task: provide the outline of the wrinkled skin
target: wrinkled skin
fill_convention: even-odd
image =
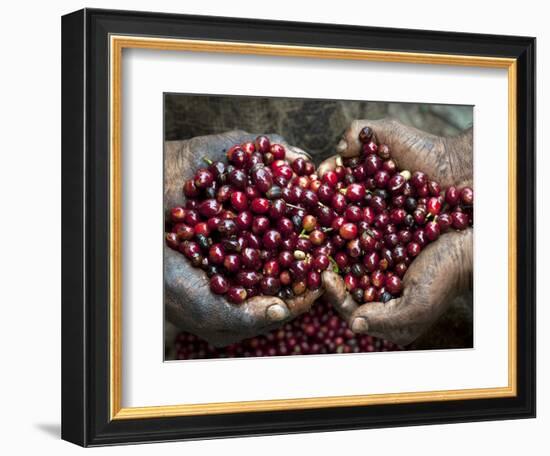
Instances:
[[[179,328],[203,338],[211,344],[220,347],[276,329],[297,316],[309,310],[316,299],[323,294],[323,290],[309,291],[300,296],[284,301],[276,297],[266,296],[257,296],[237,305],[230,303],[223,297],[212,293],[209,288],[209,280],[205,272],[192,266],[182,254],[164,245],[165,317]],[[165,179],[164,202],[165,214],[174,206],[183,204],[185,200],[182,191],[183,182],[192,177],[196,169],[206,166],[203,157],[226,162],[225,151],[235,144],[253,140],[257,136],[240,131],[233,131],[224,134],[198,137],[184,141],[170,141],[165,143]],[[285,143],[283,139],[276,135],[268,135],[272,143],[279,143],[285,146],[287,153],[287,158],[291,161],[300,156],[310,158],[306,153]]]
[[[473,253],[473,229],[461,231],[450,231],[426,247],[410,266],[403,279],[404,290],[402,296],[384,303],[377,302],[358,305],[346,290],[342,277],[330,271],[323,272],[323,281],[326,291],[325,296],[335,307],[355,333],[365,333],[392,341],[400,345],[407,345],[413,342],[435,323],[447,309],[455,296],[472,287]],[[376,121],[360,120],[354,121],[337,146],[337,152],[343,157],[355,157],[360,153],[359,131],[366,126],[372,127],[378,142],[389,144],[392,154],[401,169],[420,170],[441,184],[443,188],[451,185],[462,186],[472,186],[473,179],[472,142],[472,129],[454,138],[442,138],[428,134],[390,119]],[[320,175],[335,167],[336,157],[332,157],[321,164],[318,170]]]

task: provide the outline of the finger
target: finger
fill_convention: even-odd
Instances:
[[[340,141],[336,146],[336,150],[339,155],[346,158],[349,157],[354,157],[360,155],[362,147],[362,145],[359,139],[359,132],[366,126],[372,126],[371,122],[364,120],[354,120],[349,127],[344,133]]]
[[[403,130],[409,128],[392,119],[381,119],[379,120],[354,120],[349,127],[344,133],[336,148],[338,154],[343,157],[352,157],[360,155],[363,145],[359,139],[359,135],[362,129],[369,126],[373,132],[373,140],[379,144],[395,145],[400,141],[395,141],[403,136],[406,137],[408,132]],[[413,137],[417,137],[419,133],[426,134],[415,129],[411,129],[417,132]]]
[[[451,290],[461,291],[471,288],[473,257],[473,229],[469,228],[462,231],[450,231],[441,235],[437,241],[430,244],[423,249],[418,257],[412,262],[403,279],[404,297],[411,293],[427,296],[443,296]]]
[[[449,178],[452,179],[453,171],[447,167],[448,157],[445,153],[441,137],[436,136],[392,120],[386,120],[382,122],[373,123],[371,127],[379,144],[386,144],[390,149],[392,158],[396,161],[402,170],[418,171],[422,171],[428,174],[430,178],[438,180],[443,185],[450,185],[445,183]]]
[[[291,162],[295,160],[297,158],[303,158],[307,160],[311,160],[312,158],[310,154],[299,148],[294,146],[290,146],[285,144],[284,146],[286,150],[285,157]]]
[[[321,288],[315,290],[307,290],[304,294],[288,299],[285,301],[291,314],[291,317],[294,318],[310,310],[315,301],[323,294],[325,290]]]
[[[329,158],[323,161],[319,166],[317,170],[318,177],[322,177],[325,173],[329,171],[333,171],[338,165],[338,161],[341,160],[341,157],[337,155]]]
[[[285,303],[277,297],[265,296],[260,296],[252,298],[239,305],[230,303],[223,296],[212,293],[209,287],[209,281],[204,271],[193,267],[183,255],[165,246],[164,252],[165,264],[164,276],[165,280],[165,306],[166,318],[174,324],[182,329],[193,333],[215,345],[219,346],[253,336],[269,327],[285,321],[291,318],[291,312]]]
[[[350,128],[345,132],[341,141],[337,146],[337,152],[343,157],[352,157],[360,154],[362,147],[359,137],[360,130],[368,126],[373,130],[373,138],[379,144],[386,144],[390,149],[392,157],[402,170],[416,171],[420,170],[426,173],[432,178],[437,180],[443,185],[451,185],[455,179],[453,171],[449,165],[449,158],[446,153],[442,138],[403,124],[393,119],[382,119],[374,121],[364,120],[353,121]]]
[[[285,301],[277,297],[269,296],[258,296],[245,301],[239,308],[242,313],[250,318],[254,325],[262,326],[280,323],[309,311],[314,302],[324,293],[322,288],[317,290],[309,290],[304,294]]]
[[[220,328],[226,326],[234,306],[226,301],[222,296],[213,294],[209,288],[209,281],[204,271],[193,267],[189,261],[180,253],[164,245],[164,282],[165,314],[166,318],[181,329],[194,333],[206,339],[208,328]]]
[[[250,319],[254,326],[263,326],[283,322],[291,317],[291,313],[284,301],[277,297],[271,296],[258,296],[247,300],[243,304],[239,306],[239,311],[243,313],[243,315]]]
[[[235,145],[243,143],[251,138],[250,134],[241,130],[233,130],[222,133],[213,135],[200,136],[191,138],[188,142],[188,150],[184,151],[184,155],[183,159],[187,168],[183,171],[189,173],[190,178],[198,167],[208,167],[205,157],[213,161],[226,161],[226,154],[229,149]]]
[[[203,168],[209,166],[205,159],[216,161],[226,161],[226,151],[235,144],[239,144],[251,137],[245,131],[234,130],[219,134],[195,137],[188,140],[176,141],[166,141],[164,149],[164,202],[166,211],[172,207],[183,203],[182,186],[186,179],[190,179],[198,168]]]
[[[349,320],[349,324],[352,331],[357,334],[366,334],[391,341],[399,345],[407,345],[413,341],[418,337],[419,333],[415,324],[409,321],[402,315],[400,310],[402,307],[401,303],[402,297],[388,301],[387,303],[375,302],[364,304],[358,307],[352,314]]]
[[[343,319],[348,320],[353,312],[358,308],[357,303],[347,291],[344,281],[340,275],[332,271],[324,271],[322,275],[323,280],[323,284],[325,288],[325,300],[330,303]]]
[[[322,282],[325,289],[325,299],[333,305],[337,305],[337,303],[342,302],[345,298],[346,292],[345,284],[341,276],[335,272],[327,270],[322,273]]]

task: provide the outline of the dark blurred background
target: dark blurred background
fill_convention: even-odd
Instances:
[[[277,133],[284,137],[288,143],[301,148],[312,154],[318,160],[326,158],[334,153],[334,148],[343,132],[354,119],[377,119],[385,117],[394,117],[407,124],[437,135],[455,135],[465,128],[472,125],[473,117],[473,110],[471,106],[376,102],[254,97],[171,94],[165,94],[165,140],[179,140],[237,129],[255,133]]]
[[[165,94],[165,140],[181,140],[238,129],[257,134],[276,133],[284,137],[288,143],[301,148],[312,155],[317,164],[335,153],[334,149],[344,130],[356,119],[377,119],[387,117],[395,118],[404,123],[436,135],[454,136],[473,124],[473,106],[408,103],[393,103],[373,101],[348,101],[259,97],[173,94]],[[473,347],[473,298],[470,292],[456,299],[434,327],[412,345],[412,349],[455,348]],[[175,329],[171,331],[167,325],[167,346],[172,339]]]

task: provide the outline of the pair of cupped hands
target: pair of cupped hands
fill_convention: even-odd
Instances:
[[[285,300],[271,296],[256,296],[239,305],[231,304],[223,297],[212,293],[209,288],[209,280],[204,271],[193,267],[183,255],[165,246],[164,251],[165,306],[166,318],[180,329],[194,334],[219,347],[274,330],[309,310],[322,295],[348,323],[353,332],[383,338],[404,346],[414,341],[436,322],[455,298],[471,285],[473,261],[473,234],[471,228],[463,231],[450,231],[425,248],[410,266],[403,279],[404,290],[401,296],[385,303],[377,302],[358,305],[347,291],[341,276],[329,270],[322,272],[322,288]],[[336,167],[336,157],[353,157],[360,154],[359,132],[367,125],[374,130],[376,142],[388,144],[401,170],[422,171],[445,187],[472,185],[473,175],[472,150],[472,131],[468,130],[455,137],[441,137],[428,134],[390,119],[353,121],[336,147],[337,154],[321,163],[316,170],[319,176]],[[192,177],[196,169],[204,166],[203,157],[225,162],[225,151],[233,145],[253,140],[255,136],[238,130],[222,134],[199,137],[184,141],[171,141],[166,144],[165,167],[165,209],[183,204],[182,188],[184,181]],[[272,142],[284,144],[287,160],[292,161],[298,157],[313,159],[309,154],[288,144],[279,135],[267,135]]]

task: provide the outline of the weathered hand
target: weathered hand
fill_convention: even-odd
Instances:
[[[276,297],[268,296],[260,296],[252,298],[239,305],[231,304],[224,298],[211,292],[209,288],[209,280],[204,271],[193,267],[183,255],[165,246],[164,251],[165,307],[167,319],[180,328],[204,339],[216,346],[224,346],[274,329],[308,310],[317,298],[323,293],[322,289],[307,292],[300,296],[284,301]],[[240,131],[234,131],[223,134],[199,137],[184,141],[168,141],[165,146],[165,182],[164,203],[165,211],[184,202],[182,187],[185,180],[190,179],[196,169],[205,166],[204,157],[214,160],[225,160],[225,151],[233,145],[252,140],[257,136]],[[310,158],[306,153],[285,143],[283,139],[276,135],[268,135],[272,142],[283,144],[286,149],[286,156],[291,161],[300,156]]]
[[[326,297],[349,323],[351,329],[356,333],[366,333],[389,340],[401,345],[407,345],[424,333],[444,312],[456,296],[471,286],[473,262],[473,232],[471,228],[461,232],[449,232],[443,235],[435,242],[426,247],[410,266],[403,279],[404,290],[402,296],[384,303],[377,302],[358,305],[347,291],[340,275],[326,271],[323,275]],[[428,134],[389,119],[374,121],[354,121],[337,146],[338,153],[343,157],[353,157],[360,153],[359,133],[364,126],[371,126],[378,142],[388,144],[392,151],[392,155],[401,169],[407,169],[411,171],[421,170],[440,183],[443,187],[471,185],[473,180],[472,145],[472,130],[467,131],[457,137],[443,138]],[[320,175],[335,167],[336,156],[324,161],[319,168]]]
[[[361,147],[358,137],[359,133],[366,125],[373,129],[376,140],[389,146],[392,152],[392,156],[397,162],[400,168],[412,171],[418,170],[424,172],[445,187],[452,185],[459,186],[471,185],[473,178],[473,160],[472,129],[467,130],[459,136],[446,138],[429,134],[391,119],[371,120],[355,120],[344,134],[337,147],[338,154],[342,157],[353,157],[359,155]],[[326,160],[320,166],[317,172],[321,175],[329,169],[334,168],[337,155]]]

